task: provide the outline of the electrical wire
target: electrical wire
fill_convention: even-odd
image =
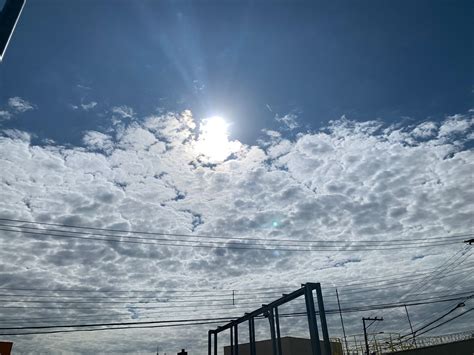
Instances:
[[[441,296],[420,299],[416,299],[412,300],[402,303],[398,302],[388,303],[375,304],[355,307],[350,307],[342,308],[342,313],[348,313],[364,311],[376,309],[384,309],[401,307],[407,305],[420,305],[438,303],[447,302],[455,300],[461,300],[467,297],[463,294],[450,294]],[[334,314],[339,312],[338,307],[333,309],[327,309],[326,312],[328,314]],[[94,308],[66,308],[72,310],[84,309],[91,310]],[[300,313],[294,312],[286,315],[294,315],[307,314],[305,313]],[[247,307],[242,307],[240,304],[239,307],[232,307],[233,309],[240,308],[249,308]],[[0,330],[11,329],[9,328],[0,328]],[[99,310],[104,309],[108,309],[106,308],[99,308]],[[98,317],[95,314],[91,317]],[[28,309],[32,307],[30,307],[23,307]],[[60,308],[58,309],[62,310],[65,308]],[[229,311],[229,309],[221,309],[225,310]]]
[[[447,312],[441,316],[431,321],[420,328],[419,328],[411,333],[406,334],[400,337],[400,338],[404,338],[408,336],[413,336],[414,333],[415,335],[422,330],[437,322],[455,311],[469,299],[473,297],[473,295],[470,296],[463,300],[463,302],[456,304],[456,306],[451,309]]]
[[[407,239],[402,242],[390,239],[388,240],[343,240],[339,239],[335,240],[306,240],[284,239],[257,238],[241,237],[219,237],[217,236],[207,237],[196,235],[189,235],[186,237],[192,237],[202,239],[208,238],[225,240],[225,243],[234,240],[266,242],[285,242],[309,244],[361,244],[364,246],[371,245],[375,243],[395,246],[404,245],[414,245],[425,244],[432,241],[439,243],[444,240],[453,240],[460,241],[465,239],[466,235],[460,235],[456,236],[418,239]],[[91,235],[103,237],[128,238],[132,238],[132,236],[127,236],[112,234],[95,233],[58,229],[42,228],[0,223],[0,226],[5,227],[40,231],[45,232],[53,232],[74,234],[83,235]],[[162,241],[197,242],[184,239],[169,239],[157,238],[133,237],[133,239],[145,240]],[[224,243],[222,242],[216,242],[212,241],[212,243]],[[441,241],[437,240],[442,239]]]
[[[433,330],[442,326],[472,311],[474,308],[471,308],[466,311],[460,314],[456,315],[456,316],[445,321],[417,335],[421,335]]]
[[[159,298],[174,297],[197,298],[206,298],[213,296],[232,297],[232,292],[235,292],[235,297],[242,297],[241,294],[251,294],[256,296],[263,295],[274,295],[279,294],[288,290],[290,285],[284,286],[276,286],[271,288],[265,287],[246,289],[221,289],[222,292],[218,292],[214,289],[196,289],[192,290],[184,289],[155,289],[139,290],[135,289],[131,290],[109,289],[101,290],[66,288],[35,288],[13,287],[0,287],[0,291],[34,292],[33,297],[68,297],[77,298],[77,297],[94,299],[105,298],[132,298],[136,299],[141,298],[145,299],[150,298],[154,299]],[[338,286],[339,290],[345,290],[340,294],[350,294],[366,292],[389,288],[407,286],[418,283],[418,281],[406,281],[409,276],[410,279],[425,278],[428,273],[425,273],[407,273],[396,278],[379,281],[370,281],[371,278],[367,278],[364,282],[356,282]],[[61,293],[61,295],[48,295],[42,294],[38,295],[38,292],[57,293]],[[322,293],[326,296],[335,295],[335,292],[330,291]],[[458,271],[453,271],[444,275],[443,277],[449,276],[454,273],[458,275]],[[369,287],[362,287],[352,288],[355,286],[363,285],[376,284]],[[12,296],[22,296],[26,297],[30,295],[14,293]],[[106,296],[97,296],[97,294],[106,294]],[[78,293],[78,295],[72,295],[69,293]],[[7,296],[5,293],[0,296]],[[91,296],[83,294],[93,294]],[[122,296],[125,294],[130,294],[127,296]]]
[[[208,324],[214,324],[221,323],[221,320],[215,321],[210,319],[210,321],[205,321],[192,323],[188,320],[183,320],[183,322],[189,322],[184,324],[181,323],[153,325],[161,321],[147,322],[132,322],[135,324],[148,324],[150,325],[138,326],[120,326],[126,323],[108,323],[89,325],[86,324],[74,325],[46,326],[22,327],[18,327],[0,328],[0,330],[20,330],[41,329],[64,328],[94,327],[100,327],[108,326],[109,328],[79,329],[58,330],[39,332],[2,333],[0,335],[5,336],[28,335],[50,334],[55,333],[80,332],[83,331],[93,331],[133,329],[139,329],[180,326]],[[305,313],[301,314],[294,313],[292,314],[282,314],[281,318],[306,315]],[[449,320],[450,322],[461,315],[459,315]],[[462,316],[472,310],[472,309],[463,313]],[[228,321],[232,321],[234,319],[228,319]],[[338,310],[333,310],[334,312],[338,312]]]
[[[47,334],[64,333],[87,332],[101,331],[122,330],[140,329],[163,328],[177,327],[188,326],[205,325],[210,324],[220,324],[222,321],[210,321],[208,322],[202,322],[188,323],[178,324],[156,325],[128,327],[99,328],[95,329],[65,330],[58,330],[39,332],[33,332],[11,333],[5,333],[0,335],[5,336],[13,336],[36,335]]]
[[[84,226],[66,224],[42,222],[24,220],[20,219],[6,218],[0,218],[0,221],[4,221],[20,223],[32,224],[50,226],[58,227],[101,231],[132,234],[153,235],[163,236],[184,237],[211,238],[218,239],[228,239],[230,238],[210,235],[202,235],[178,233],[153,232],[145,231],[137,231],[120,229],[104,228]],[[474,233],[462,233],[449,236],[437,237],[431,237],[430,240],[438,239],[461,238],[474,235]],[[411,242],[414,239],[392,239],[391,241]],[[261,240],[257,238],[249,238],[235,237],[230,239],[257,240]],[[358,240],[365,242],[385,242],[388,240]],[[272,241],[283,241],[279,239],[275,239]],[[286,241],[295,241],[290,239],[285,240]],[[353,242],[349,240],[345,240],[345,242]],[[422,240],[429,239],[426,238]]]
[[[394,247],[392,245],[376,247],[354,246],[347,247],[323,245],[318,246],[314,245],[307,246],[292,245],[282,244],[265,246],[267,244],[255,243],[246,243],[236,242],[231,240],[227,242],[213,242],[191,241],[179,241],[176,244],[172,239],[165,242],[154,239],[143,238],[123,239],[131,237],[121,236],[115,236],[121,239],[115,239],[96,237],[94,233],[87,236],[73,235],[47,233],[0,228],[0,230],[13,233],[22,233],[25,237],[36,238],[33,236],[42,236],[56,238],[77,239],[98,242],[123,243],[128,244],[149,245],[175,247],[198,248],[223,249],[250,250],[275,251],[295,252],[334,251],[343,251],[347,252],[362,251],[378,251],[389,250],[412,249],[416,249],[424,247],[443,246],[457,244],[459,241],[445,242],[439,242],[421,245],[401,245]],[[1,238],[7,235],[0,235]],[[192,244],[182,244],[184,243],[194,243]],[[20,227],[11,227],[14,228],[22,228]],[[47,240],[41,240],[47,242]]]

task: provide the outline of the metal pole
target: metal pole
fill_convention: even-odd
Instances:
[[[238,325],[236,324],[234,328],[234,353],[235,355],[239,355],[239,351],[238,334]]]
[[[366,328],[365,322],[365,318],[362,318],[363,321],[364,335],[366,350],[366,355],[369,355],[369,347]]]
[[[217,347],[218,343],[218,338],[217,340],[218,334],[216,331],[214,334],[214,355],[217,355],[218,353]]]
[[[316,317],[312,289],[304,285],[305,289],[305,300],[307,313],[311,344],[312,351],[312,355],[322,355],[321,352],[320,341],[319,337]]]
[[[252,337],[253,341],[251,345],[251,352],[253,352],[253,355],[256,355],[256,346],[255,329],[255,319],[253,318],[251,319],[252,323]]]
[[[324,305],[322,294],[321,286],[318,282],[316,285],[316,292],[319,311],[320,315],[321,325],[323,335],[324,343],[325,355],[332,355],[327,324]]]
[[[212,332],[210,331],[208,331],[208,355],[212,355]]]
[[[273,309],[271,308],[269,311],[268,315],[270,326],[270,330],[272,346],[272,354],[274,355],[278,355],[277,352],[276,338],[275,331],[275,326]]]
[[[275,307],[274,313],[275,319],[276,333],[277,341],[277,345],[278,355],[282,355],[282,351],[281,338],[280,329],[279,316],[278,307]]]
[[[410,327],[412,335],[413,335],[413,342],[415,346],[416,347],[417,347],[416,340],[416,338],[412,325],[408,311],[406,304],[404,307],[405,307],[406,312]]]
[[[233,329],[231,326],[230,331],[230,351],[231,355],[235,355],[234,352],[234,346],[233,333]]]
[[[255,342],[255,334],[253,318],[250,318],[249,321],[249,335],[250,351],[250,355],[256,355]]]
[[[336,289],[336,294],[338,305],[341,322],[343,333],[346,350],[347,353],[349,350],[346,336],[344,324],[341,307],[339,297],[337,287]]]

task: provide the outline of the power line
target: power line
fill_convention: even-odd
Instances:
[[[451,309],[447,312],[441,316],[421,327],[411,333],[403,335],[403,336],[399,337],[402,338],[415,334],[424,329],[437,322],[443,318],[457,310],[459,307],[464,306],[464,302],[473,297],[472,295],[463,300],[463,302],[456,304],[456,306]]]
[[[373,247],[368,248],[364,246],[358,248],[350,246],[349,247],[329,246],[324,245],[318,246],[310,245],[312,246],[302,248],[298,245],[271,245],[265,248],[265,244],[251,243],[242,243],[230,241],[226,243],[220,242],[183,241],[179,241],[180,244],[172,242],[166,242],[152,241],[152,239],[138,240],[125,240],[122,238],[131,238],[124,236],[116,236],[122,239],[112,239],[96,237],[92,233],[88,236],[57,234],[0,228],[0,230],[15,233],[56,238],[78,239],[99,242],[123,243],[128,244],[151,245],[159,246],[178,247],[197,248],[220,249],[252,250],[271,251],[299,252],[330,251],[352,252],[357,251],[381,251],[386,250],[417,249],[423,247],[443,246],[448,245],[457,244],[457,242],[440,242],[415,246],[413,245],[402,245],[395,247],[391,246]],[[182,244],[183,243],[195,243],[193,244]],[[0,235],[1,238],[6,235]],[[280,246],[286,246],[282,249]],[[15,228],[22,228],[20,227],[12,227]]]
[[[226,317],[221,317],[219,318],[210,318],[188,319],[181,319],[154,321],[130,322],[99,323],[80,324],[72,325],[59,325],[39,326],[17,327],[4,327],[0,328],[0,330],[27,330],[40,329],[63,328],[75,328],[92,327],[115,326],[121,326],[126,325],[130,326],[135,325],[160,324],[173,323],[194,322],[211,321],[224,321],[231,320],[234,318]]]
[[[45,326],[21,327],[6,327],[0,328],[0,330],[25,330],[40,329],[63,328],[94,327],[115,326],[112,328],[84,329],[78,330],[78,329],[59,331],[37,332],[6,333],[0,334],[1,336],[43,334],[49,334],[53,333],[66,332],[110,330],[131,329],[137,329],[161,327],[167,327],[178,326],[177,324],[157,325],[158,326],[148,324],[154,324],[162,322],[171,323],[171,321],[181,322],[189,322],[192,320],[172,320],[168,321],[138,322],[132,322],[126,323],[122,322],[118,323],[97,323],[93,325],[89,324],[66,325],[52,326],[51,325]],[[384,304],[372,306],[376,309],[399,307],[404,306],[400,304]],[[296,313],[282,314],[282,317],[305,316],[304,312],[300,313]],[[363,310],[367,310],[367,306],[362,309],[343,309],[342,312],[353,312]],[[432,301],[418,302],[414,304],[426,304],[430,303],[443,302],[448,300],[439,301]],[[125,325],[147,324],[146,326],[140,327],[133,326],[121,327],[115,327]],[[327,313],[335,313],[339,312],[338,308],[333,310],[328,310]],[[203,324],[211,324],[204,321],[197,323],[197,322],[192,325]],[[218,322],[216,321],[215,323],[221,323],[222,319],[221,317]],[[214,321],[211,317],[208,321]],[[186,323],[186,325],[191,325],[190,323]]]
[[[207,298],[211,296],[224,297],[231,297],[231,289],[226,293],[217,293],[211,289],[206,290],[202,289],[191,290],[177,289],[135,290],[92,290],[88,289],[36,288],[0,287],[0,291],[34,292],[34,295],[22,294],[15,293],[11,294],[1,294],[0,296],[31,297],[53,297],[76,298],[86,298],[90,299],[111,298],[125,299],[129,298],[138,299],[154,299],[175,297],[196,298]],[[406,276],[401,279],[397,278],[384,281],[368,281],[364,283],[353,283],[339,288],[346,290],[344,294],[351,294],[365,292],[371,289],[375,291],[382,289],[396,287],[409,286],[414,283],[418,283],[418,280],[406,282]],[[236,289],[236,296],[242,298],[238,293],[257,295],[252,297],[278,294],[287,290],[290,286],[283,286],[279,287],[275,287],[273,291],[255,291],[259,289]],[[368,287],[363,287],[347,289],[354,285],[370,284],[374,282],[378,284]],[[55,294],[53,295],[37,294],[38,292],[59,293],[68,293],[59,295]],[[426,273],[414,274],[412,278],[425,277]],[[326,292],[325,296],[335,295],[335,292]],[[133,294],[126,296],[119,296],[110,294]],[[94,294],[106,293],[108,296],[98,296]],[[71,292],[79,294],[77,295],[70,295]],[[84,293],[89,294],[93,294],[92,296],[84,295]],[[445,274],[444,278],[451,274]],[[135,295],[140,292],[143,295]],[[269,288],[260,288],[267,290]],[[155,294],[150,296],[150,293]]]
[[[144,329],[157,328],[165,328],[187,326],[192,326],[210,324],[219,324],[223,321],[210,321],[208,322],[201,322],[176,324],[158,325],[141,326],[129,327],[124,327],[102,328],[93,329],[67,330],[59,330],[40,332],[32,332],[10,333],[5,333],[0,335],[5,336],[11,336],[34,335],[48,334],[61,333],[87,332],[117,330]]]
[[[439,311],[438,311],[432,314],[432,317],[429,318],[423,321],[427,322],[431,322],[434,319],[439,316],[439,315],[442,311],[443,310]],[[450,308],[454,307],[458,305],[458,303],[456,302],[450,306]],[[423,322],[419,322],[414,326],[416,327],[420,326]],[[465,302],[470,298],[467,298],[463,301]]]
[[[442,237],[415,239],[407,239],[402,242],[393,239],[385,240],[343,240],[339,239],[335,240],[306,240],[284,239],[257,238],[241,237],[222,237],[214,236],[210,237],[195,235],[187,235],[190,237],[204,239],[208,238],[225,240],[225,244],[230,240],[268,242],[285,242],[309,244],[355,244],[367,244],[369,246],[375,243],[382,244],[386,244],[387,246],[412,245],[425,244],[432,241],[439,243],[445,240],[464,239],[465,235],[458,236]],[[130,238],[142,240],[165,241],[194,242],[186,239],[154,238],[136,237],[112,234],[94,233],[60,229],[55,229],[32,227],[27,226],[6,224],[0,223],[0,226],[6,227],[40,231],[45,232],[51,232],[66,233],[82,235],[90,235],[103,237],[126,238]],[[210,243],[224,243],[211,241]]]
[[[472,311],[474,308],[470,308],[470,309],[458,315],[443,322],[417,335],[421,335],[433,330],[442,326],[445,324],[446,324]]]
[[[0,218],[0,220],[12,222],[31,224],[51,226],[66,228],[70,228],[90,230],[133,234],[154,235],[163,236],[186,237],[208,238],[221,239],[228,239],[230,238],[210,235],[196,234],[173,233],[140,231],[136,231],[120,229],[104,228],[84,226],[66,224],[31,221],[19,219],[7,218]],[[449,236],[425,238],[423,238],[432,240],[436,239],[461,238],[468,236],[474,235],[474,233],[463,233]],[[390,239],[393,241],[409,242],[414,239]],[[257,238],[248,238],[234,237],[230,239],[261,240]],[[385,242],[388,240],[359,240],[365,242]],[[274,239],[271,241],[283,241],[279,239]],[[295,241],[290,239],[285,240],[286,241]],[[349,240],[345,240],[345,242],[353,242]]]
[[[116,307],[102,307],[98,308],[94,307],[65,307],[43,306],[2,306],[1,309],[56,309],[60,310],[62,309],[87,310],[98,309],[96,310],[105,309],[117,309]],[[200,305],[169,305],[161,307],[162,306],[153,306],[149,307],[130,305],[125,308],[132,309],[167,309],[180,308],[178,309],[187,308],[199,308]],[[241,307],[247,305],[254,305],[260,302],[246,302],[233,306],[231,300],[229,304],[222,304],[214,305],[216,304],[204,305],[208,308],[228,306],[231,308]],[[41,300],[37,302],[42,303]],[[52,302],[57,304],[58,302]],[[71,302],[65,302],[67,304]],[[123,309],[122,307],[118,309]]]
[[[0,299],[0,302],[9,303],[44,303],[67,304],[130,304],[159,304],[182,303],[197,303],[202,306],[204,301],[213,302],[232,302],[232,297],[228,299],[221,299],[199,300],[189,301],[183,300],[161,301],[115,301],[111,300],[105,301],[97,301],[69,300],[65,301],[61,300],[18,300]],[[234,299],[236,302],[242,300],[253,300],[260,299],[263,297],[253,298]],[[230,305],[235,305],[232,303],[230,303]],[[222,305],[228,305],[227,303]]]
[[[34,292],[33,297],[75,297],[98,298],[102,297],[111,298],[147,298],[174,297],[199,298],[213,296],[226,296],[231,297],[232,289],[222,289],[217,294],[216,289],[195,289],[191,290],[181,289],[139,289],[128,290],[118,289],[102,289],[94,290],[90,289],[64,288],[35,288],[13,287],[0,287],[0,291],[11,291]],[[364,292],[369,289],[379,289],[406,286],[419,282],[418,280],[406,282],[408,276],[412,279],[425,277],[432,273],[426,272],[421,273],[415,273],[397,274],[401,276],[399,277],[377,281],[369,281],[374,278],[366,278],[363,282],[356,282],[338,286],[340,289],[345,290],[344,294],[350,294]],[[236,294],[241,293],[247,294],[264,295],[268,294],[272,295],[287,291],[292,285],[285,286],[249,288],[247,289],[239,289],[235,288]],[[37,292],[60,293],[66,293],[66,295],[38,295]],[[369,287],[362,287],[352,288],[355,286],[375,284]],[[335,294],[335,292],[325,292],[326,297]],[[454,273],[459,273],[452,271],[442,276],[443,278]],[[130,294],[130,296],[119,296],[110,294]],[[93,294],[93,296],[83,296],[84,293],[89,294]],[[107,296],[98,296],[94,294],[107,294]],[[69,295],[69,293],[77,293],[80,295]],[[15,296],[29,296],[27,295],[19,295],[15,293]],[[148,295],[153,292],[152,296]],[[440,279],[441,277],[432,279]],[[136,295],[138,293],[143,295]]]
[[[355,312],[367,310],[377,309],[394,308],[406,305],[419,305],[452,301],[466,298],[465,293],[452,294],[434,297],[410,300],[403,303],[398,302],[390,303],[375,304],[366,306],[348,307],[342,309],[342,312]],[[110,307],[95,308],[89,307],[82,307],[78,308],[74,307],[36,307],[32,306],[18,307],[12,307],[7,306],[1,308],[3,309],[14,308],[29,309],[33,308],[63,310],[100,310],[104,309],[119,310],[124,308]],[[259,303],[255,302],[253,303],[243,303],[233,306],[230,304],[228,308],[223,308],[222,305],[217,305],[219,310],[229,310],[241,308],[244,308],[248,305],[254,305]],[[175,307],[135,307],[131,306],[126,309],[162,309],[177,308]],[[325,312],[329,314],[339,312],[339,310],[335,308],[336,309],[329,309]],[[186,306],[178,306],[178,308],[186,308]],[[189,306],[193,308],[200,308],[197,306]],[[211,308],[209,304],[205,308]],[[95,317],[97,315],[90,315]]]
[[[205,290],[203,289],[186,290],[180,289],[162,289],[138,290],[102,290],[80,289],[62,289],[58,288],[54,289],[40,288],[22,288],[0,287],[0,290],[30,291],[37,292],[74,292],[97,293],[158,293],[162,292],[171,293],[208,293],[213,294],[218,290],[210,289]],[[288,288],[286,285],[285,287],[276,287],[271,289],[278,290],[287,290]],[[244,289],[242,290],[235,290],[244,292],[249,293],[250,291]],[[271,293],[275,293],[278,291],[267,291]],[[254,290],[258,290],[258,288],[251,288]],[[233,291],[231,290],[220,290],[223,291]],[[186,295],[187,298],[192,296]],[[260,293],[266,293],[264,292],[257,292]],[[261,288],[264,289],[269,289],[267,288]]]
[[[41,295],[37,296],[33,295],[20,295],[16,294],[10,295],[0,295],[0,297],[14,297],[14,300],[6,299],[0,299],[0,302],[9,303],[43,303],[66,304],[90,304],[90,303],[99,305],[106,304],[144,304],[148,305],[153,304],[167,305],[168,306],[177,303],[183,303],[190,304],[197,303],[200,305],[207,305],[202,302],[210,303],[213,305],[221,305],[214,302],[231,302],[233,297],[225,298],[211,298],[196,300],[185,300],[186,296],[179,298],[170,298],[165,301],[161,300],[151,301],[147,300],[143,302],[139,297],[133,300],[123,301],[116,301],[105,296],[99,297],[91,297],[92,300],[83,300],[85,299],[89,299],[89,295],[83,298],[79,296],[70,296],[68,297],[81,298],[78,300],[64,300],[62,295]],[[235,297],[234,302],[230,305],[236,305],[247,304],[238,301],[259,300],[268,298],[269,296],[255,296],[253,297]],[[369,299],[366,298],[362,299],[352,299],[351,303],[361,302],[365,302]],[[54,298],[50,300],[30,300],[35,297],[46,298]],[[459,294],[470,294],[474,292],[474,290],[460,292]],[[376,297],[374,298],[370,298],[370,300],[381,299]],[[28,299],[21,299],[18,297],[25,297]],[[444,291],[440,291],[437,293],[446,292]],[[429,295],[434,294],[431,291]],[[231,303],[223,304],[224,305],[228,305]],[[435,296],[439,298],[443,296]],[[385,300],[388,297],[384,296]],[[131,298],[129,295],[127,298]],[[58,297],[61,300],[57,300]]]
[[[451,310],[447,313],[435,321],[430,323],[414,332],[408,335],[412,335],[415,337],[420,336],[424,334],[440,327],[472,311],[474,308],[470,308],[470,309],[462,313],[458,314],[458,315],[447,320],[424,331],[420,333],[416,334],[418,331],[423,329],[437,321],[443,318],[447,315],[451,313],[459,307],[455,307],[455,308]],[[401,344],[410,340],[411,340],[411,338],[407,338],[407,339],[402,340],[398,343]],[[405,336],[400,337],[400,339],[407,336],[407,335],[403,335]]]
[[[401,301],[410,295],[413,295],[413,292],[419,290],[422,286],[425,290],[429,286],[431,282],[443,277],[443,273],[451,266],[455,264],[454,268],[458,267],[460,264],[455,265],[457,261],[466,253],[468,248],[466,246],[462,246],[459,250],[442,262],[442,264],[435,268],[428,276],[428,277],[423,279],[415,284],[415,287],[421,285],[418,289],[411,290],[407,292],[401,296]],[[453,271],[454,269],[450,270]]]
[[[57,317],[53,316],[37,318],[32,318],[30,313],[29,318],[7,318],[3,317],[2,322],[19,321],[36,322],[47,321],[52,320],[56,318],[65,319],[66,315],[59,316]],[[82,316],[74,315],[74,319],[84,318],[88,318],[92,317],[97,318],[106,318],[129,317],[133,315],[129,313],[108,314],[104,315],[94,313],[86,316]],[[79,309],[71,308],[57,308],[56,311],[62,311],[60,312],[69,311],[76,311]],[[472,290],[470,291],[465,291],[455,294],[459,296],[463,295],[470,294],[474,291]],[[444,297],[448,297],[453,296],[448,294],[444,294],[435,297],[434,299],[440,299]],[[365,299],[362,301],[366,302],[374,301],[381,298],[374,297],[369,300]],[[115,302],[99,302],[96,304],[102,304],[113,303]],[[363,300],[356,300],[352,299],[352,304]],[[12,301],[8,300],[11,302],[16,302],[21,303],[21,300],[16,300]],[[57,303],[57,300],[51,300],[50,303]],[[167,303],[172,304],[177,301],[170,301]],[[208,302],[213,302],[215,299],[209,299]],[[36,296],[28,295],[30,299]],[[193,300],[188,302],[189,303],[197,302]],[[10,295],[13,297],[17,297],[19,295]],[[186,311],[184,313],[188,315],[189,311]],[[145,314],[151,314],[154,312],[148,312]],[[434,298],[427,298],[424,300],[432,299]],[[177,310],[172,313],[177,314]],[[67,304],[71,302],[62,302]],[[138,302],[129,302],[132,303],[140,303]],[[81,297],[79,296],[71,296],[74,297]],[[107,299],[107,296],[102,298]],[[325,304],[332,304],[330,302]],[[59,297],[65,297],[63,296],[56,296]],[[429,295],[433,295],[430,292]],[[35,300],[30,302],[36,302]],[[201,305],[203,303],[199,301]],[[47,297],[52,297],[50,296],[44,296]],[[89,295],[85,298],[90,297]],[[148,316],[144,318],[149,318]],[[229,301],[230,304],[230,298]]]
[[[420,281],[418,277],[413,281],[405,282],[402,280],[394,282],[383,283],[364,288],[358,288],[346,290],[343,295],[351,295],[363,292],[372,291],[376,292],[382,290],[397,287],[397,288],[406,287],[412,286],[413,284],[417,285]],[[442,279],[452,275],[453,274],[448,274],[431,279],[431,281],[438,281]],[[343,286],[340,288],[344,290]]]
[[[15,302],[19,302],[19,297],[30,299],[31,298],[49,298],[58,299],[73,298],[81,300],[87,299],[92,301],[83,301],[86,303],[102,303],[102,300],[107,300],[107,303],[158,303],[181,302],[191,303],[192,302],[215,301],[227,301],[232,300],[232,295],[228,295],[228,298],[210,298],[206,296],[196,295],[194,296],[201,298],[197,300],[190,296],[177,296],[173,298],[169,296],[92,296],[70,295],[43,295],[9,294],[0,294],[0,297],[14,297],[18,300]],[[257,295],[249,297],[235,295],[235,301],[268,297],[264,295]],[[129,299],[129,301],[115,301],[115,299]],[[193,298],[189,301],[185,300],[185,298]],[[48,302],[57,302],[55,299]],[[78,300],[73,300],[65,302],[73,302]],[[0,300],[1,301],[8,302],[8,300]],[[215,295],[219,297],[222,295]],[[130,301],[131,298],[134,301]]]

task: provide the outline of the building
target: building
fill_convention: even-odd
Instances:
[[[13,344],[12,342],[0,342],[0,355],[10,355]]]
[[[312,355],[310,339],[294,337],[281,337],[282,354],[287,355]],[[258,355],[273,355],[271,340],[256,341],[256,351]],[[332,341],[331,342],[332,355],[343,355],[342,345],[340,342]],[[239,344],[239,355],[250,355],[250,344],[248,343]],[[224,355],[231,355],[231,351],[230,346],[224,346]],[[321,348],[324,355],[323,344],[321,340]]]

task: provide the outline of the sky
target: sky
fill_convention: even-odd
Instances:
[[[23,326],[26,318],[41,318],[37,324],[77,324],[86,322],[139,321],[239,316],[308,282],[321,282],[329,310],[335,308],[334,289],[337,285],[343,305],[353,306],[417,300],[472,292],[472,250],[461,242],[474,234],[473,73],[472,3],[465,1],[335,1],[329,4],[318,1],[81,1],[73,2],[28,0],[0,68],[0,290],[4,295],[1,327]],[[156,353],[157,349],[172,355],[184,347],[194,354],[205,353],[210,325],[184,327],[12,336],[0,336],[14,341],[18,353],[42,350],[51,353]],[[361,316],[385,316],[375,330],[403,334],[409,331],[404,308],[348,313],[344,316],[348,334],[362,333]],[[414,324],[420,326],[450,310],[459,300],[408,307]],[[474,317],[473,312],[426,335],[444,334],[470,330]],[[308,336],[304,318],[282,319],[283,335]],[[338,316],[332,314],[328,317],[330,336],[342,337]],[[151,233],[132,234],[73,228],[64,225]],[[264,320],[257,324],[258,340],[269,336]],[[72,300],[86,302],[88,310],[79,310]],[[120,236],[120,241],[101,241],[105,235]],[[51,236],[53,229],[63,231],[61,236]],[[326,250],[321,240],[336,246]],[[237,304],[232,305],[232,290],[237,296]],[[55,224],[27,224],[21,220]],[[465,310],[474,303],[467,299]]]

